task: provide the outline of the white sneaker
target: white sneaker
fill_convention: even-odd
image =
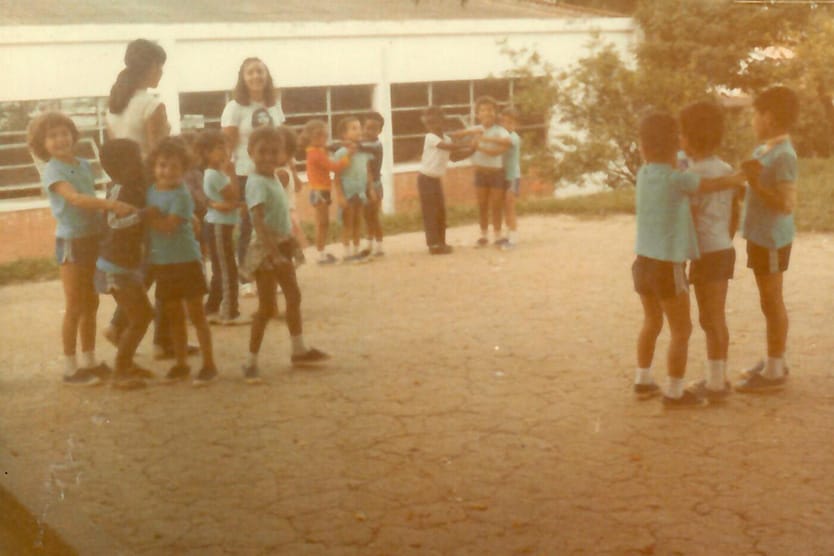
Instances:
[[[249,282],[241,285],[239,289],[239,292],[242,297],[253,297],[257,295],[254,283]]]

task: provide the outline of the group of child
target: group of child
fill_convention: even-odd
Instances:
[[[164,378],[169,382],[189,378],[186,311],[196,330],[203,365],[193,381],[198,386],[215,380],[217,372],[203,298],[207,290],[197,232],[201,223],[195,217],[195,202],[183,179],[193,160],[182,138],[163,138],[143,161],[138,143],[125,139],[109,140],[101,146],[101,164],[113,182],[106,199],[96,197],[91,165],[73,154],[79,133],[71,118],[51,111],[38,117],[30,124],[28,141],[34,155],[45,162],[42,172],[42,182],[57,222],[56,251],[66,303],[62,334],[65,362],[64,382],[68,384],[94,384],[111,377],[113,387],[130,389],[143,387],[154,374],[136,364],[133,357],[155,313],[145,292],[153,281],[158,312],[166,316],[176,362]],[[247,146],[255,167],[244,199],[256,231],[242,270],[258,284],[258,307],[252,322],[248,358],[242,370],[248,383],[259,382],[258,354],[267,322],[275,313],[276,288],[279,284],[286,300],[286,319],[291,338],[293,364],[313,363],[327,359],[327,354],[306,345],[302,333],[299,292],[293,259],[297,252],[290,203],[293,174],[291,167],[295,133],[289,129],[265,127],[253,131]],[[236,192],[223,172],[229,157],[225,142],[219,132],[205,131],[197,139],[194,146],[204,166],[203,185],[207,201],[206,227],[219,295],[208,299],[232,319],[238,311],[234,291],[236,269],[230,246],[239,205]],[[99,294],[112,294],[125,323],[111,339],[118,345],[114,371],[95,358],[96,315]],[[81,336],[81,358],[76,357],[76,337]],[[106,226],[100,217],[106,213]]]
[[[723,138],[724,120],[721,108],[712,102],[697,102],[682,109],[677,120],[671,114],[655,112],[642,119],[639,131],[640,152],[645,162],[637,176],[637,216],[636,259],[632,267],[634,287],[641,299],[644,317],[637,344],[637,369],[633,392],[642,399],[662,394],[664,407],[696,407],[723,400],[733,391],[727,377],[729,334],[724,313],[729,281],[733,276],[735,256],[732,240],[741,219],[741,228],[747,243],[747,265],[755,275],[767,331],[767,358],[744,371],[733,389],[741,393],[769,392],[783,388],[789,371],[785,360],[788,320],[782,292],[783,274],[788,268],[794,233],[793,212],[796,198],[797,158],[788,132],[798,118],[799,106],[796,94],[788,87],[776,86],[764,91],[754,99],[752,128],[760,144],[751,157],[737,173],[716,155]],[[701,328],[705,331],[708,361],[706,378],[687,387],[684,383],[691,326],[688,282],[694,286]],[[662,330],[664,315],[669,324],[668,383],[664,391],[654,382],[651,366],[657,338]],[[739,218],[738,201],[743,196],[743,216]],[[688,281],[685,265],[690,260]]]

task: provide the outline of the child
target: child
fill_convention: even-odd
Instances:
[[[329,158],[326,148],[329,136],[327,125],[323,120],[311,120],[306,124],[302,133],[302,142],[306,147],[306,168],[310,189],[310,202],[315,211],[316,227],[316,246],[319,264],[333,264],[337,259],[332,255],[324,251],[329,225],[329,207],[331,203],[331,181],[330,172],[338,172],[349,166],[352,147],[348,147],[347,154],[340,159],[333,161]]]
[[[53,215],[57,221],[55,250],[65,297],[65,310],[62,326],[62,339],[65,362],[63,382],[69,385],[92,385],[109,376],[109,368],[95,358],[96,316],[99,301],[94,285],[94,277],[100,229],[99,211],[108,210],[119,216],[125,216],[135,211],[134,207],[119,201],[98,199],[95,195],[94,179],[89,162],[74,156],[74,148],[80,134],[70,118],[58,112],[48,112],[32,120],[28,130],[28,144],[35,157],[46,162],[41,173],[41,178]],[[76,355],[76,339],[80,335],[82,349],[80,367]]]
[[[744,182],[741,174],[712,179],[700,178],[697,174],[675,170],[678,135],[678,124],[672,116],[662,113],[653,113],[642,119],[639,130],[640,150],[645,162],[637,174],[636,216],[637,220],[636,257],[632,270],[635,290],[640,296],[645,318],[637,342],[637,369],[634,391],[638,397],[650,397],[660,392],[652,377],[651,367],[656,341],[662,328],[664,314],[669,324],[671,336],[668,352],[668,387],[663,397],[664,406],[672,408],[704,405],[705,400],[693,390],[685,390],[683,384],[686,367],[688,344],[691,328],[689,298],[684,269],[685,260],[698,258],[698,249],[688,196],[697,193],[708,193],[740,186]]]
[[[293,256],[296,266],[302,265],[306,261],[302,249],[307,247],[307,238],[301,226],[296,207],[296,194],[301,190],[301,182],[296,173],[294,156],[297,148],[297,135],[289,126],[279,126],[277,129],[282,141],[282,150],[279,156],[279,165],[276,169],[274,177],[281,183],[287,196],[292,228],[292,235],[298,244]]]
[[[216,130],[205,130],[198,137],[195,144],[195,149],[205,168],[203,176],[202,190],[208,201],[208,209],[205,217],[206,235],[211,260],[212,276],[205,308],[209,321],[227,325],[238,324],[241,316],[238,305],[238,273],[234,245],[234,231],[238,221],[238,193],[237,188],[223,171],[229,165],[229,154],[223,134]]]
[[[189,378],[190,370],[187,361],[187,337],[185,309],[196,330],[203,361],[203,366],[194,380],[194,386],[206,385],[216,378],[217,372],[213,356],[211,336],[203,309],[202,297],[207,291],[202,268],[200,248],[195,238],[193,219],[194,203],[182,181],[183,175],[189,164],[190,158],[183,142],[177,138],[166,138],[160,142],[148,157],[148,165],[156,181],[147,190],[147,205],[158,209],[159,213],[150,218],[149,259],[151,272],[156,282],[156,299],[168,317],[176,362],[165,377],[167,383]]]
[[[506,237],[499,241],[503,250],[511,249],[515,246],[517,226],[517,217],[515,207],[520,191],[520,179],[521,175],[520,160],[521,139],[516,131],[518,124],[519,113],[516,109],[509,107],[502,110],[501,125],[509,132],[510,147],[504,152],[503,163],[506,183],[506,187],[509,192],[505,199],[505,218],[508,230]]]
[[[797,158],[788,132],[798,119],[799,105],[796,93],[787,87],[777,86],[767,89],[754,99],[752,126],[757,139],[763,143],[753,153],[754,160],[744,163],[750,186],[745,197],[743,235],[747,242],[748,267],[754,271],[767,330],[767,363],[761,362],[747,371],[735,389],[740,392],[753,393],[783,389],[788,373],[785,356],[788,327],[788,317],[783,297],[783,274],[788,268],[794,234],[793,212],[796,200]]]
[[[694,287],[699,313],[699,321],[707,339],[707,377],[696,385],[709,401],[721,401],[731,392],[730,385],[726,380],[726,371],[729,336],[725,315],[725,305],[729,281],[733,276],[735,253],[732,242],[736,220],[733,215],[737,212],[736,191],[725,190],[703,195],[696,195],[691,198],[691,203],[700,256],[690,264],[689,281]],[[733,168],[714,154],[722,142],[724,126],[724,115],[720,106],[713,102],[696,102],[685,107],[680,113],[681,145],[687,158],[685,162],[688,169],[704,178],[714,178],[733,174]]]
[[[425,137],[417,183],[427,245],[432,256],[452,253],[452,247],[446,244],[446,213],[442,182],[450,156],[466,151],[466,147],[455,144],[443,131],[445,118],[441,108],[436,106],[430,106],[423,112],[423,121],[428,131]]]
[[[296,364],[312,363],[327,359],[327,355],[314,348],[307,348],[303,339],[300,307],[301,297],[297,282],[295,269],[291,261],[294,245],[291,236],[291,226],[288,202],[285,190],[273,177],[278,164],[279,154],[282,150],[280,132],[270,128],[260,128],[252,132],[249,141],[249,154],[255,167],[247,182],[246,201],[256,234],[248,252],[244,268],[247,274],[256,280],[258,295],[258,308],[253,317],[250,339],[249,358],[243,369],[245,380],[250,383],[259,383],[258,355],[267,323],[272,316],[275,305],[276,285],[280,285],[286,300],[286,320],[291,338],[292,350],[291,363]]]
[[[364,209],[364,214],[367,230],[367,241],[366,248],[359,253],[364,257],[372,254],[378,257],[384,255],[382,244],[383,234],[380,219],[380,209],[383,196],[383,189],[381,179],[381,169],[383,158],[383,146],[379,139],[380,134],[384,125],[384,118],[377,112],[372,112],[366,116],[363,126],[363,140],[360,146],[360,151],[365,152],[371,155],[368,169],[375,195],[375,200],[369,200]]]
[[[145,219],[156,214],[156,206],[146,210],[146,184],[139,143],[125,139],[114,139],[103,144],[100,151],[100,159],[103,168],[113,181],[107,199],[123,202],[135,207],[138,211],[120,218],[112,212],[107,214],[107,229],[100,244],[99,256],[96,265],[95,284],[99,294],[112,294],[119,309],[127,321],[119,336],[112,384],[114,388],[131,389],[145,387],[144,379],[153,378],[153,373],[136,365],[133,360],[136,350],[153,318],[154,312],[147,295],[142,270],[145,239]]]
[[[359,262],[363,260],[359,253],[360,231],[360,216],[365,205],[376,200],[376,193],[373,186],[369,169],[371,155],[366,152],[358,151],[351,153],[350,149],[358,147],[362,132],[362,128],[358,118],[349,116],[339,122],[339,132],[340,138],[345,145],[334,154],[334,159],[339,161],[349,156],[349,164],[338,173],[337,201],[343,212],[343,223],[342,240],[344,252],[342,262]],[[351,239],[353,244],[351,249]]]

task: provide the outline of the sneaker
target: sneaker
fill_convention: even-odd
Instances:
[[[190,374],[190,367],[186,365],[176,365],[169,370],[169,372],[165,375],[164,379],[166,383],[171,383],[182,380],[187,379]]]
[[[209,324],[220,324],[221,322],[221,318],[218,312],[212,312],[206,314],[206,319]]]
[[[358,255],[363,258],[368,257],[372,254],[372,250],[370,247],[366,247],[359,251]]]
[[[750,367],[741,371],[740,375],[742,379],[746,379],[755,374],[761,374],[765,370],[766,364],[764,360],[759,360],[757,363]],[[789,376],[789,368],[786,363],[783,367],[785,377]]]
[[[249,384],[258,384],[262,382],[259,372],[258,367],[254,365],[244,365],[242,368],[244,381]]]
[[[358,262],[361,258],[357,255],[345,255],[340,261],[344,264],[349,264]]]
[[[725,401],[728,396],[732,393],[732,388],[729,381],[725,381],[723,389],[719,390],[714,390],[707,388],[707,384],[706,380],[700,380],[689,387],[696,392],[700,396],[707,399],[711,403]]]
[[[111,388],[123,390],[133,390],[145,388],[146,384],[144,380],[133,374],[132,369],[124,372],[114,372],[111,383]]]
[[[243,297],[255,297],[256,295],[255,285],[251,282],[248,282],[241,285],[239,289],[239,295]]]
[[[660,387],[656,383],[652,382],[647,384],[633,384],[633,391],[635,395],[638,399],[643,400],[649,399],[661,394]]]
[[[112,369],[105,363],[101,362],[96,366],[89,369],[92,374],[96,376],[102,381],[106,381],[110,379],[113,373]]]
[[[62,379],[64,384],[69,385],[93,386],[100,383],[101,379],[93,373],[91,369],[78,369],[71,375],[64,375]]]
[[[305,353],[291,356],[291,361],[293,365],[301,365],[319,362],[329,359],[329,355],[315,348],[309,348]]]
[[[202,386],[206,385],[210,383],[217,378],[218,374],[216,368],[208,368],[202,367],[194,379],[192,383],[195,386]]]
[[[154,344],[154,360],[169,360],[175,358],[174,350],[170,348],[165,348],[157,344]],[[199,354],[200,350],[199,346],[192,345],[188,345],[187,350],[187,356],[194,356]]]
[[[324,258],[320,258],[317,262],[318,264],[323,265],[329,265],[334,264],[339,261],[338,260],[335,256],[329,253],[327,253]]]
[[[494,241],[493,245],[497,248],[503,248],[503,246],[509,242],[509,238],[503,237]]]
[[[380,246],[373,254],[373,257],[381,257],[385,255],[385,253]]]
[[[761,393],[774,392],[783,389],[786,383],[786,375],[776,379],[766,378],[761,372],[755,373],[755,372],[735,384],[735,391],[742,393]]]
[[[128,373],[132,376],[139,379],[146,380],[153,380],[157,378],[155,374],[151,371],[147,369],[143,368],[139,366],[134,363]]]
[[[104,337],[109,343],[118,348],[120,336],[119,332],[116,327],[111,324],[105,330],[103,334]]]
[[[510,239],[506,238],[504,242],[501,244],[500,249],[506,251],[511,250],[515,248],[516,247],[516,243]]]
[[[663,407],[667,409],[680,409],[704,407],[708,405],[707,399],[702,397],[692,390],[686,389],[680,398],[673,398],[669,397],[664,394],[662,399]]]
[[[485,247],[489,245],[489,240],[485,237],[480,237],[476,242],[475,246],[476,248],[480,248]]]

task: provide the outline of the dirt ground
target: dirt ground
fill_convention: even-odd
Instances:
[[[0,484],[83,555],[304,555],[561,554],[812,555],[834,554],[834,449],[831,442],[834,394],[832,315],[834,311],[834,236],[799,235],[785,287],[790,317],[790,385],[784,393],[765,396],[734,395],[723,405],[688,411],[664,411],[658,401],[636,402],[630,393],[640,306],[630,281],[633,217],[584,222],[568,217],[522,219],[520,246],[513,252],[471,249],[474,227],[449,230],[452,243],[462,246],[450,257],[428,257],[420,233],[387,238],[387,257],[368,265],[325,268],[308,265],[300,270],[307,341],[333,354],[333,361],[318,370],[291,370],[287,331],[279,321],[270,326],[262,355],[265,385],[247,386],[240,377],[249,328],[212,328],[222,379],[207,388],[156,385],[139,392],[118,392],[105,387],[74,389],[60,384],[61,288],[56,282],[1,288],[0,413]],[[765,340],[755,286],[741,253],[728,300],[733,370],[760,358]],[[689,378],[703,374],[704,340],[697,328],[691,344]],[[147,338],[139,361],[161,372],[165,367],[150,360]],[[111,312],[112,301],[102,298],[101,321]],[[99,352],[110,360],[114,350],[102,342]],[[664,375],[663,357],[657,357],[656,375]]]

